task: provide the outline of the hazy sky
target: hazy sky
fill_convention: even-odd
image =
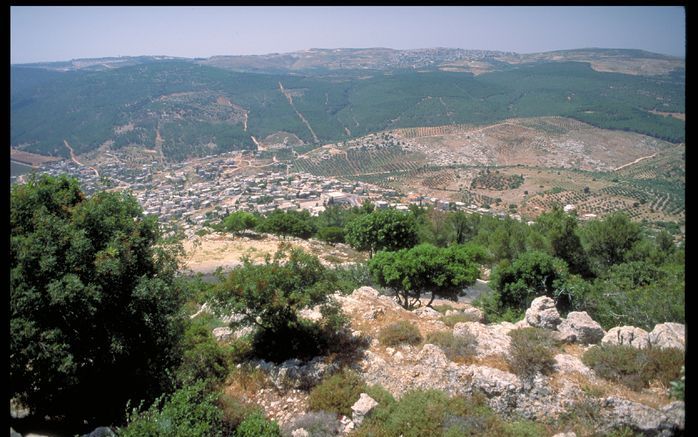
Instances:
[[[590,47],[639,49],[677,56],[685,56],[685,10],[681,7],[483,7],[461,6],[431,7],[280,7],[276,6],[258,7],[27,7],[12,6],[11,11],[11,63],[51,61],[96,57],[146,55],[166,55],[186,57],[279,53],[311,48],[384,47],[399,49],[437,47],[499,50],[523,53]]]

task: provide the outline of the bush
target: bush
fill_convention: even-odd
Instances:
[[[530,327],[510,331],[509,335],[511,339],[510,354],[507,360],[512,371],[516,374],[523,377],[527,376],[531,376],[539,372],[545,374],[552,372],[555,361],[554,356],[556,343],[550,331],[540,328]]]
[[[331,244],[344,243],[344,229],[340,227],[333,226],[329,226],[320,229],[317,233],[317,239],[321,240]]]
[[[473,322],[477,322],[478,318],[472,314],[461,313],[454,314],[447,316],[442,316],[441,320],[448,326],[452,328],[458,323]]]
[[[386,326],[379,332],[379,339],[380,343],[386,346],[395,346],[404,343],[412,345],[416,345],[421,343],[422,337],[417,327],[408,321],[402,320]]]
[[[592,368],[597,375],[608,380],[617,381],[634,390],[640,390],[648,386],[650,382],[656,380],[668,387],[672,381],[679,378],[681,374],[681,369],[684,364],[684,352],[677,349],[666,349],[650,348],[641,350],[627,345],[607,345],[603,344],[592,347],[581,357],[584,364]]]
[[[366,390],[366,385],[362,379],[355,373],[350,371],[344,370],[325,379],[318,385],[311,390],[309,394],[308,403],[310,410],[319,411],[326,411],[351,417],[352,413],[351,407],[359,398],[361,393]]]
[[[281,437],[281,432],[277,423],[268,419],[260,411],[256,411],[244,419],[235,432],[235,437]]]
[[[159,408],[162,398],[156,400],[148,410],[141,412],[135,409],[128,413],[128,426],[118,430],[118,436],[123,437],[165,437],[170,436],[209,437],[220,436],[222,432],[222,414],[216,405],[217,394],[207,392],[203,381],[181,389],[174,393],[170,399]]]
[[[205,380],[210,387],[223,381],[228,373],[228,358],[226,353],[213,337],[206,319],[197,317],[188,324],[182,343],[183,355],[182,362],[177,370],[176,375],[177,382],[183,386],[191,384],[199,380]]]
[[[287,437],[292,436],[293,431],[303,428],[313,437],[335,437],[342,425],[335,414],[323,411],[311,411],[297,418],[291,423],[284,427],[283,431],[283,435]]]
[[[408,437],[435,436],[441,435],[450,437],[463,436],[503,436],[507,435],[503,422],[499,418],[486,404],[484,400],[477,396],[469,398],[461,397],[450,398],[443,392],[436,390],[415,390],[407,393],[397,402],[385,405],[379,404],[371,415],[356,432],[355,436],[401,436]]]
[[[244,420],[247,417],[259,409],[256,405],[247,403],[236,397],[230,396],[226,394],[222,394],[218,400],[218,407],[221,412],[224,435],[233,435],[234,431]]]
[[[680,378],[670,383],[670,394],[672,398],[683,401],[685,398],[685,368],[683,365],[681,368],[681,374]]]
[[[476,337],[468,332],[466,335],[454,336],[453,331],[442,331],[430,333],[424,342],[439,346],[443,350],[445,354],[451,361],[464,360],[474,356],[477,342]]]

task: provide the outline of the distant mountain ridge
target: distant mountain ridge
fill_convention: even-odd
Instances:
[[[300,51],[259,55],[218,55],[207,58],[188,58],[168,56],[132,56],[79,59],[57,62],[46,62],[14,65],[60,71],[72,71],[77,70],[98,71],[166,60],[176,60],[190,62],[242,72],[283,73],[295,72],[300,73],[323,72],[341,70],[436,70],[469,72],[475,74],[508,69],[516,65],[543,61],[558,62],[574,61],[591,63],[598,71],[616,71],[627,74],[655,75],[666,74],[676,69],[685,68],[685,60],[682,58],[633,49],[584,48],[525,54],[503,51],[435,47],[431,48],[402,50],[386,48],[313,48]]]
[[[248,56],[223,56],[195,59],[166,56],[111,57],[44,63],[11,65],[11,148],[51,156],[69,156],[68,143],[78,155],[105,147],[141,146],[164,159],[178,161],[240,149],[252,150],[280,135],[310,148],[390,129],[457,124],[487,124],[518,117],[562,116],[576,119],[602,128],[632,131],[673,142],[684,141],[685,83],[684,60],[635,50],[607,49],[584,49],[523,55],[509,52],[439,48],[410,50],[372,49],[312,49],[292,53]]]

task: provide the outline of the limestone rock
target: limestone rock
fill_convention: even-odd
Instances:
[[[522,381],[514,374],[497,369],[484,366],[471,366],[472,372],[472,386],[483,391],[489,397],[496,396],[500,396],[507,393],[514,394],[522,389]]]
[[[555,329],[562,321],[556,308],[554,300],[546,296],[541,296],[533,300],[530,307],[526,310],[525,319],[529,325],[542,328],[551,329]]]
[[[605,332],[601,326],[596,322],[585,312],[570,312],[567,318],[560,323],[557,328],[562,335],[567,337],[574,336],[576,342],[584,344],[595,344],[601,341],[605,334]]]
[[[218,327],[213,329],[212,334],[215,339],[219,341],[226,341],[232,338],[233,336],[233,331],[231,328],[227,327]]]
[[[555,363],[554,367],[557,372],[564,373],[578,373],[587,376],[593,376],[593,371],[588,367],[578,358],[572,355],[568,354],[561,353],[554,356]]]
[[[577,437],[576,433],[571,431],[570,432],[566,432],[558,433],[552,436],[553,437]]]
[[[355,404],[351,406],[352,412],[352,420],[357,427],[362,423],[364,419],[372,410],[378,403],[366,393],[361,393],[359,398]]]
[[[322,315],[319,309],[319,305],[318,307],[312,308],[305,308],[299,311],[299,316],[308,320],[316,322],[322,319]]]
[[[292,430],[291,436],[294,437],[310,437],[310,433],[306,430],[303,428],[299,428],[293,431]]]
[[[414,314],[418,315],[420,318],[425,319],[430,319],[435,320],[440,318],[441,314],[437,311],[430,307],[421,307],[414,310]]]
[[[626,426],[647,436],[656,436],[667,437],[676,435],[676,431],[683,429],[684,425],[685,408],[682,402],[671,404],[663,410],[659,410],[625,399],[610,397],[604,400],[604,412],[602,413],[605,419],[606,426],[609,430],[615,428]]]
[[[515,328],[513,324],[505,322],[501,324],[491,325],[487,325],[477,322],[467,322],[463,323],[458,323],[454,326],[453,333],[456,336],[465,336],[470,334],[474,336],[477,342],[476,353],[478,356],[501,355],[508,353],[511,337],[507,333]]]
[[[647,331],[643,330],[643,329],[631,326],[622,326],[610,329],[601,341],[602,344],[621,345],[629,345],[639,349],[643,349],[649,346],[649,337]]]
[[[11,427],[10,430],[10,437],[22,437],[22,435],[21,434],[17,432]]]
[[[111,428],[102,426],[98,427],[91,432],[87,434],[85,434],[81,437],[116,437],[116,434]]]
[[[678,323],[664,323],[662,324],[657,324],[649,334],[649,342],[652,347],[665,348],[677,348],[683,350],[685,349],[685,325]]]

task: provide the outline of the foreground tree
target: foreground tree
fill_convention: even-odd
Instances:
[[[397,301],[406,309],[411,309],[421,304],[421,293],[426,292],[431,292],[431,297],[426,306],[430,306],[437,295],[448,298],[455,299],[464,288],[474,283],[479,273],[479,265],[485,257],[484,250],[478,246],[469,246],[453,245],[447,248],[438,248],[429,244],[422,244],[410,249],[405,249],[395,252],[380,251],[369,262],[369,269],[376,282],[383,286],[394,290]]]
[[[234,233],[236,235],[240,235],[244,231],[254,229],[258,224],[258,218],[254,214],[244,211],[237,211],[228,215],[223,221],[223,226],[226,231]]]
[[[10,301],[10,399],[16,399],[29,408],[33,415],[91,423],[112,420],[122,415],[127,399],[152,401],[170,384],[165,375],[178,364],[180,354],[177,346],[184,326],[180,314],[182,294],[175,284],[176,258],[173,250],[160,243],[158,226],[155,217],[144,217],[141,208],[131,195],[103,192],[86,199],[75,179],[43,176],[31,179],[27,184],[13,186],[11,194]]]
[[[290,357],[305,358],[315,356],[324,346],[320,326],[309,324],[298,316],[300,310],[327,302],[327,296],[339,288],[332,272],[325,268],[316,257],[293,248],[290,252],[280,251],[276,253],[273,259],[267,259],[264,264],[253,264],[247,259],[242,266],[233,270],[217,288],[212,303],[213,308],[220,314],[236,313],[242,316],[240,324],[258,327],[254,342],[255,353],[260,357],[280,362]]]

